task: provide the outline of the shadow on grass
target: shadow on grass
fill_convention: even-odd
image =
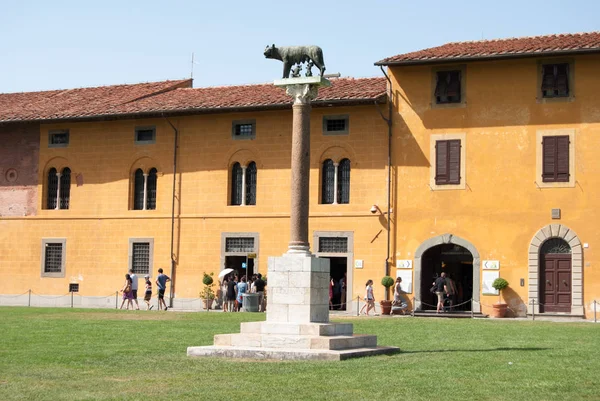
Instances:
[[[499,348],[483,349],[457,349],[435,350],[427,350],[409,351],[405,351],[401,350],[400,353],[404,354],[421,353],[434,353],[457,352],[486,352],[509,351],[543,351],[551,348],[528,347],[524,348],[514,347],[497,347]]]

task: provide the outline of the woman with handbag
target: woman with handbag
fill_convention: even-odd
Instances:
[[[127,301],[127,310],[129,310],[129,306],[133,309],[133,297],[132,284],[132,280],[129,274],[125,274],[125,282],[121,291],[123,294],[122,299],[123,297],[123,300],[120,309],[122,309],[126,301]]]

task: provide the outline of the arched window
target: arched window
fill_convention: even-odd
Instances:
[[[333,161],[330,159],[328,159],[323,162],[322,169],[322,204],[330,204],[334,203],[335,193],[335,169]]]
[[[246,170],[245,178],[246,196],[246,200],[245,205],[256,205],[256,198],[257,176],[257,168],[255,162],[250,162]]]
[[[71,175],[71,171],[68,167],[63,169],[60,179],[59,191],[60,193],[60,209],[69,209],[70,197]]]
[[[71,169],[66,167],[59,173],[56,168],[52,168],[48,171],[47,182],[47,191],[46,208],[52,210],[65,209],[69,209],[70,199]]]
[[[142,169],[136,169],[134,177],[134,210],[144,210],[144,175]]]
[[[133,210],[156,210],[157,178],[157,168],[151,168],[148,174],[144,174],[143,169],[137,169],[134,174],[133,203]]]
[[[242,205],[242,194],[243,184],[242,186],[243,172],[240,163],[237,162],[233,164],[231,174],[231,200],[230,205]]]
[[[147,183],[147,200],[146,209],[151,210],[156,210],[157,184],[157,168],[152,168],[149,172]]]
[[[47,209],[53,210],[52,209],[57,209],[58,180],[57,171],[55,168],[51,168],[48,172],[47,183]]]
[[[571,248],[565,240],[561,238],[550,238],[543,244],[540,252],[542,255],[551,254],[571,254]]]
[[[337,199],[338,203],[345,204],[349,204],[350,192],[350,159],[344,159],[339,163],[338,170],[338,176]]]

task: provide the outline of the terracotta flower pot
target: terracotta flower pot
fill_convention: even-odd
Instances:
[[[380,305],[382,310],[382,315],[390,315],[391,313],[392,305],[392,301],[380,301]]]
[[[504,318],[508,307],[509,306],[505,303],[497,303],[492,305],[493,307],[492,311],[490,315],[491,318]]]
[[[205,310],[209,310],[212,306],[214,300],[212,299],[205,299],[203,300],[204,308]]]

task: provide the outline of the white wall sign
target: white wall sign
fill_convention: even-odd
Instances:
[[[500,266],[500,264],[498,260],[483,260],[482,262],[482,266],[483,270],[499,270]]]
[[[482,271],[482,295],[497,295],[500,293],[492,287],[492,283],[493,283],[495,279],[499,278],[499,270],[494,270],[490,271]]]
[[[363,267],[363,260],[355,260],[354,267],[358,269],[362,269]]]
[[[411,269],[412,267],[412,260],[396,260],[396,268],[399,269]]]
[[[412,289],[412,270],[397,270],[396,273],[396,277],[401,277],[402,279],[401,288],[405,293],[410,294],[413,292]]]

